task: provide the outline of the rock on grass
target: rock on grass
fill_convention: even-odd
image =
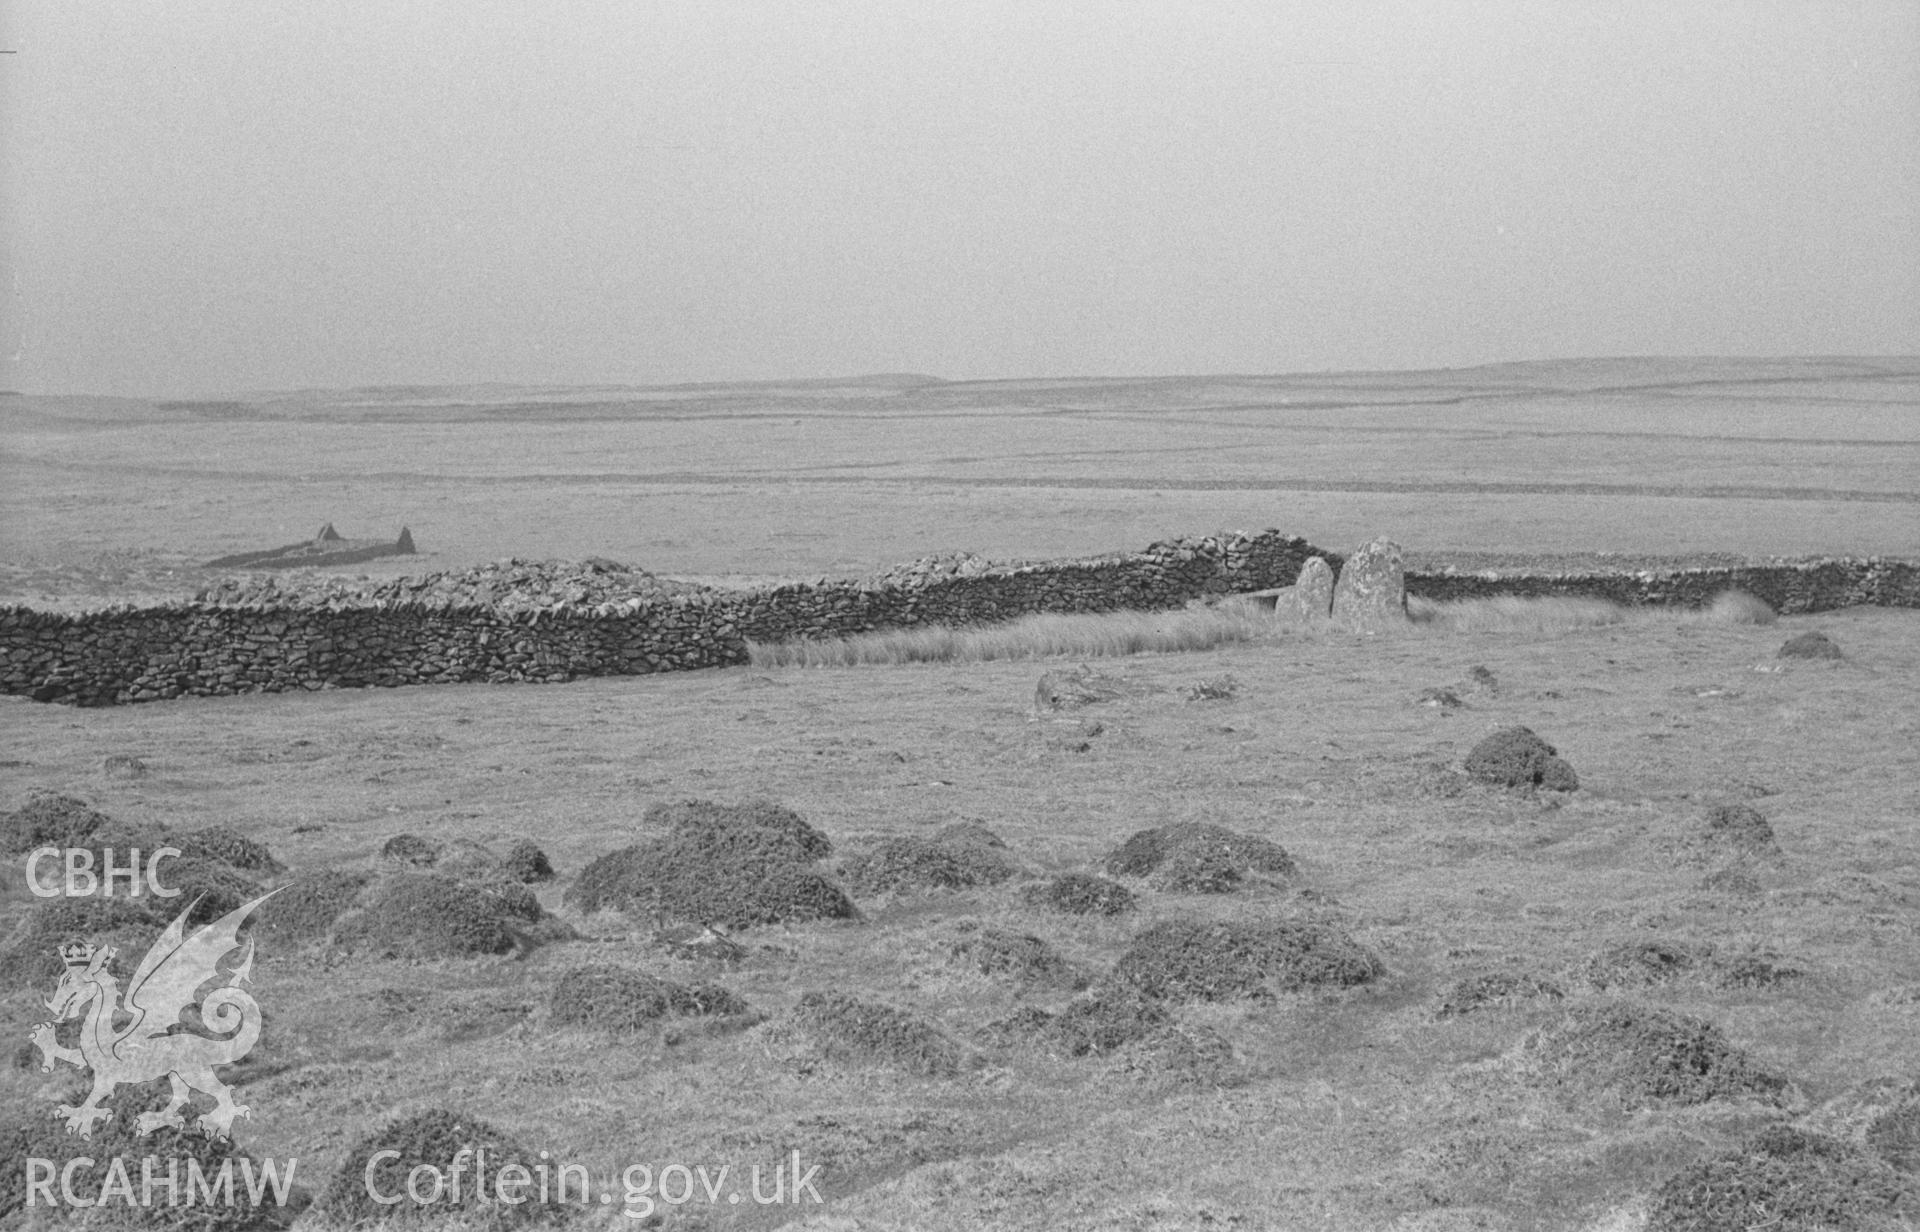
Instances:
[[[556,983],[550,997],[550,1020],[554,1025],[587,1027],[615,1031],[636,1031],[671,1017],[711,1016],[738,1017],[750,1013],[748,1003],[718,984],[685,985],[626,968],[603,964],[576,968],[565,973]]]
[[[817,1058],[888,1066],[931,1077],[949,1077],[972,1065],[975,1058],[968,1050],[928,1020],[894,1007],[838,992],[807,992],[777,1026],[776,1035],[801,1040]]]
[[[463,1113],[440,1109],[429,1109],[395,1121],[353,1144],[316,1206],[343,1226],[447,1226],[447,1221],[460,1218],[462,1228],[493,1229],[534,1226],[556,1215],[558,1205],[538,1202],[538,1185],[509,1191],[530,1200],[517,1205],[494,1201],[483,1204],[475,1199],[473,1166],[476,1155],[484,1151],[491,1199],[500,1170],[516,1164],[533,1177],[541,1164],[533,1153],[489,1123]],[[418,1166],[432,1166],[444,1176],[464,1150],[467,1169],[459,1195],[444,1191],[433,1204],[415,1203],[407,1194],[408,1175]],[[375,1202],[374,1193],[402,1199],[393,1205]],[[423,1175],[421,1194],[432,1188]]]
[[[1647,1232],[1715,1232],[1763,1227],[1771,1232],[1813,1232],[1817,1229],[1894,1229],[1920,1220],[1920,1183],[1853,1143],[1787,1126],[1773,1126],[1759,1132],[1732,1151],[1697,1162],[1668,1178],[1654,1194]]]
[[[1256,836],[1241,834],[1215,824],[1190,822],[1146,829],[1133,834],[1103,862],[1107,872],[1118,875],[1153,878],[1158,888],[1182,893],[1223,893],[1238,888],[1251,872],[1287,877],[1298,871],[1290,855],[1276,844]]]
[[[1370,982],[1385,971],[1377,956],[1342,931],[1319,923],[1284,920],[1243,923],[1161,922],[1141,931],[1113,967],[1111,981],[1149,996],[1178,1000],[1217,1001],[1317,986],[1349,986]]]
[[[1578,789],[1578,778],[1572,767],[1557,755],[1556,749],[1526,727],[1514,727],[1494,732],[1476,744],[1465,759],[1464,767],[1472,778],[1491,785],[1509,788],[1539,788],[1556,791],[1572,791]]]
[[[1766,1070],[1741,1049],[1727,1041],[1717,1027],[1700,1019],[1628,1001],[1580,1005],[1568,1011],[1558,1022],[1530,1037],[1521,1047],[1521,1068],[1538,1084],[1577,1096],[1612,1098],[1632,1108],[1702,1104],[1717,1099],[1747,1099],[1776,1104],[1784,1103],[1789,1086],[1785,1079]]]
[[[1022,896],[1029,905],[1066,914],[1116,916],[1135,909],[1135,897],[1127,887],[1117,882],[1091,874],[1069,873],[1025,888]]]

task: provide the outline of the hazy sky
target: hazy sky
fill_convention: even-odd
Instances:
[[[662,382],[907,371],[966,377],[1450,366],[1563,355],[1920,353],[1920,6],[1910,0],[1219,3],[918,0],[904,4],[445,0],[0,0],[7,215],[0,385],[29,391],[149,394],[407,382]]]

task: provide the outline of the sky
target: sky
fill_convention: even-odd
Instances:
[[[4,228],[0,389],[152,396],[405,383],[660,383],[913,372],[958,379],[1424,368],[1571,356],[1920,354],[1920,7],[1909,0],[1484,0],[844,2],[565,0],[0,0]]]

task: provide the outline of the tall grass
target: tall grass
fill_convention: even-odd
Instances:
[[[1410,596],[1408,614],[1415,624],[1446,632],[1517,632],[1542,633],[1620,624],[1628,620],[1629,610],[1605,599],[1571,596],[1520,597],[1500,596],[1487,598],[1441,602]]]
[[[1287,627],[1262,610],[1226,606],[1162,612],[1120,612],[1100,614],[1040,614],[997,625],[974,627],[925,626],[837,638],[748,644],[750,662],[757,667],[835,666],[1041,658],[1054,656],[1113,657],[1137,654],[1200,651],[1224,645],[1272,639]]]
[[[1034,615],[1003,624],[977,627],[926,626],[827,639],[748,644],[750,663],[758,667],[812,667],[1070,657],[1085,658],[1200,651],[1233,644],[1273,642],[1285,637],[1339,634],[1340,627],[1325,621],[1301,621],[1248,605],[1226,603],[1219,606],[1172,611]],[[1630,623],[1693,621],[1764,623],[1773,613],[1762,601],[1743,595],[1701,608],[1629,608],[1604,599],[1572,596],[1521,597],[1507,596],[1442,602],[1409,596],[1407,633],[1418,636],[1476,633],[1550,634]]]

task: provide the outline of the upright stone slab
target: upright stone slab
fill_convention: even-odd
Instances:
[[[1404,552],[1400,546],[1387,539],[1376,539],[1362,546],[1349,556],[1333,589],[1331,611],[1334,620],[1355,628],[1378,628],[1407,621],[1404,581]]]
[[[1305,620],[1326,620],[1331,613],[1335,593],[1335,574],[1325,560],[1314,555],[1304,561],[1296,583],[1290,588],[1280,592],[1276,601],[1276,615]]]

